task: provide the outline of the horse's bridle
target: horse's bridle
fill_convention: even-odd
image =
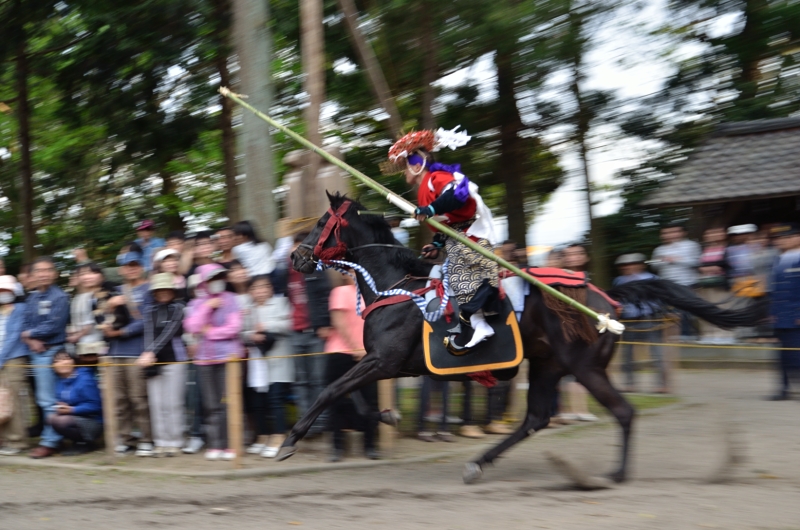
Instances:
[[[332,206],[328,211],[329,217],[314,247],[308,244],[301,243],[297,246],[312,251],[311,259],[301,256],[304,262],[310,261],[315,264],[321,261],[324,263],[333,260],[339,260],[345,257],[348,252],[374,247],[408,248],[400,245],[377,243],[367,244],[349,248],[340,238],[340,232],[342,227],[347,227],[350,223],[343,217],[351,205],[351,201],[346,200],[334,211]],[[332,233],[335,238],[336,242],[335,246],[323,249],[323,246],[331,236]]]

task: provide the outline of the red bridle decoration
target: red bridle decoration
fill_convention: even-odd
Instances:
[[[319,260],[324,262],[343,258],[347,251],[347,246],[340,239],[340,230],[342,226],[348,226],[348,222],[343,216],[349,208],[351,201],[345,200],[334,213],[332,206],[328,211],[330,215],[314,249],[314,254]],[[332,231],[336,241],[336,245],[325,249],[321,248],[330,236]]]

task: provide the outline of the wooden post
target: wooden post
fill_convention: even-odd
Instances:
[[[387,379],[378,381],[378,396],[379,408],[381,411],[389,409],[394,410],[395,406],[394,401],[396,380],[392,379]],[[396,428],[380,422],[379,427],[379,446],[385,458],[391,458],[394,447],[394,442],[396,434]]]
[[[111,358],[101,357],[101,378],[102,390],[101,395],[103,411],[104,435],[107,456],[111,457],[115,457],[115,450],[117,431],[117,422],[115,402],[116,398],[113,376],[114,369]]]
[[[242,375],[241,362],[237,359],[231,359],[226,364],[226,398],[229,447],[236,451],[236,456],[233,461],[233,465],[234,469],[240,469],[242,466],[241,458],[243,449],[243,430],[242,383]]]

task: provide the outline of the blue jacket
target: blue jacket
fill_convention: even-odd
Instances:
[[[142,238],[139,238],[134,241],[141,247],[143,252],[142,256],[144,269],[148,272],[150,272],[153,264],[154,251],[166,246],[166,241],[162,238],[151,238],[147,244]]]
[[[793,254],[779,256],[774,264],[772,274],[771,313],[774,318],[774,329],[787,329],[800,328],[800,253],[791,253]]]
[[[627,303],[623,305],[623,311],[621,316],[625,319],[642,319],[655,316],[658,311],[658,307],[653,304],[644,303],[640,304],[635,304]],[[658,276],[648,272],[637,273],[637,274],[618,276],[612,282],[612,286],[617,286],[636,281],[652,279],[658,279]]]
[[[68,296],[57,286],[52,285],[44,292],[37,290],[31,292],[26,302],[25,321],[23,331],[29,331],[31,338],[43,341],[46,345],[50,346],[63,344],[66,340],[66,327],[70,313],[70,304]]]
[[[71,377],[57,379],[56,388],[56,401],[65,403],[74,408],[72,415],[85,417],[102,422],[102,403],[100,393],[95,376],[89,368],[77,367]]]
[[[0,369],[8,361],[17,358],[29,356],[29,350],[21,338],[21,334],[24,330],[25,315],[26,307],[24,303],[14,304],[14,308],[7,318],[5,325],[5,338],[2,345],[0,345]]]
[[[109,349],[108,355],[112,357],[138,357],[144,350],[144,325],[143,316],[149,314],[152,300],[149,290],[149,283],[144,283],[137,286],[132,289],[133,301],[139,313],[138,319],[131,315],[131,319],[129,324],[121,329],[122,335],[117,338],[111,339]],[[124,294],[123,287],[117,287],[118,294]]]

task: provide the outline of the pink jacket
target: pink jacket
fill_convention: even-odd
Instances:
[[[195,356],[195,364],[220,364],[232,357],[242,357],[244,352],[243,346],[239,339],[239,335],[242,329],[242,320],[235,294],[228,292],[224,292],[216,295],[205,294],[191,301],[188,306],[188,315],[184,321],[184,330],[198,335],[199,343],[197,352]],[[199,266],[198,271],[202,280],[197,288],[207,293],[205,286],[207,277],[222,266],[214,264]],[[222,302],[218,309],[213,309],[206,303],[213,298],[219,298]]]

